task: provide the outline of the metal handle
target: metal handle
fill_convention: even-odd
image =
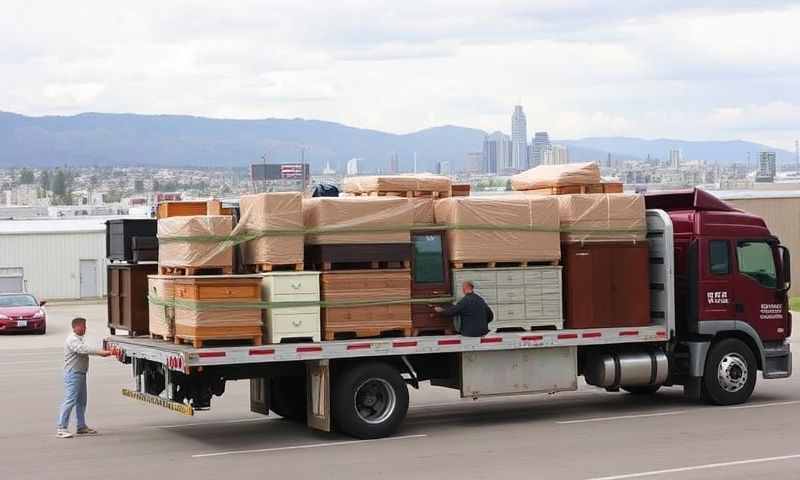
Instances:
[[[291,287],[294,289],[299,289],[302,285],[301,283],[295,282],[296,283],[291,283]]]
[[[302,320],[292,320],[292,324],[294,327],[298,327],[302,324]]]

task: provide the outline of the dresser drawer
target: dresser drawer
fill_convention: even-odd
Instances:
[[[272,313],[268,322],[268,330],[273,335],[277,334],[282,336],[286,336],[291,333],[297,332],[301,333],[306,332],[315,332],[319,336],[320,326],[320,319],[319,310],[317,313],[305,314]]]
[[[497,279],[497,272],[492,269],[487,269],[485,270],[454,270],[453,274],[454,282],[459,284],[465,280],[469,280],[475,282],[489,282],[496,283]]]
[[[541,298],[542,294],[542,290],[541,286],[533,286],[527,285],[524,287],[525,291],[525,295],[526,299],[531,300],[537,300]]]
[[[525,311],[525,305],[523,304],[504,305],[500,304],[495,311],[498,315],[500,321],[504,322],[509,321],[523,320],[526,318]]]
[[[509,303],[523,303],[526,297],[524,287],[498,287],[497,293],[498,303],[502,304]]]
[[[234,279],[218,279],[214,278],[207,281],[199,279],[184,282],[180,280],[176,281],[174,287],[174,296],[179,299],[204,300],[237,300],[241,299],[256,300],[261,300],[261,290],[257,278],[250,281]]]
[[[497,285],[508,286],[506,285],[515,286],[520,285],[524,285],[525,279],[524,271],[518,270],[497,270]]]
[[[480,288],[476,287],[474,291],[480,296],[488,303],[492,303],[498,301],[498,290],[495,288]],[[463,294],[460,294],[459,297],[463,297]]]
[[[301,293],[294,294],[277,294],[267,298],[268,301],[277,303],[284,302],[317,302],[320,300],[319,293],[309,293],[305,294]]]
[[[527,302],[525,306],[526,317],[530,319],[535,319],[542,316],[543,309],[541,302]]]
[[[276,275],[271,278],[272,288],[272,295],[319,294],[319,277],[316,273],[311,275]]]

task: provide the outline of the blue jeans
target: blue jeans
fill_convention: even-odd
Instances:
[[[79,372],[72,370],[68,370],[64,372],[64,379],[65,393],[64,400],[61,406],[58,424],[58,428],[67,430],[70,416],[73,408],[76,410],[77,429],[86,428],[85,413],[87,402],[87,391],[86,372]]]

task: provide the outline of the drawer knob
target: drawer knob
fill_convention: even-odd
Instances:
[[[297,282],[294,282],[290,284],[293,289],[299,289],[302,285],[301,283]]]
[[[292,325],[295,327],[300,327],[302,324],[302,320],[292,320]]]

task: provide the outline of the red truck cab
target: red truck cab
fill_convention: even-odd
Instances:
[[[782,378],[791,375],[791,355],[786,340],[791,334],[791,315],[788,308],[788,293],[790,286],[790,253],[769,230],[762,218],[736,209],[709,193],[699,189],[646,195],[646,208],[665,210],[672,220],[674,232],[676,319],[676,338],[688,348],[690,355],[689,376],[700,377],[712,359],[707,354],[711,348],[722,340],[732,338],[744,343],[752,352],[765,378]],[[726,359],[736,363],[735,355]]]

